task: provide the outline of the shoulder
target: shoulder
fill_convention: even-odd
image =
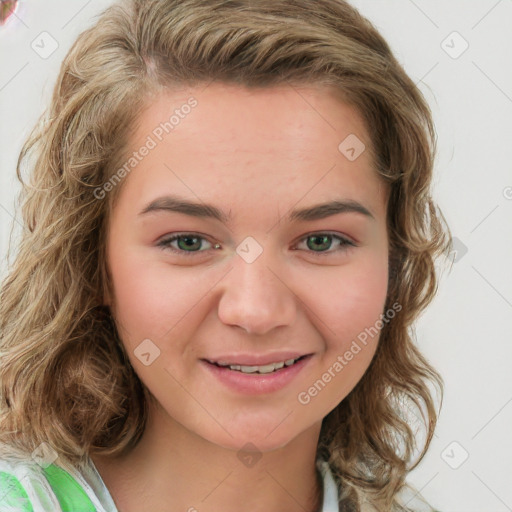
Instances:
[[[13,458],[0,458],[0,509],[5,512],[9,511],[30,512],[35,511],[60,510],[59,505],[49,483],[45,477],[41,467],[37,465],[34,461],[24,460]]]
[[[5,512],[13,511],[20,512],[59,512],[63,510],[79,510],[85,512],[92,512],[103,510],[96,507],[88,493],[79,482],[76,477],[56,464],[41,465],[32,459],[7,458],[3,456],[0,460],[0,511]]]

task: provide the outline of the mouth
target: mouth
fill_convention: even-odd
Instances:
[[[223,361],[204,360],[207,362],[217,367],[226,369],[245,374],[259,374],[263,375],[275,373],[279,373],[296,364],[306,358],[311,356],[311,354],[307,354],[299,357],[278,361],[263,365],[251,365],[233,364]]]
[[[248,395],[249,396],[260,395],[278,392],[285,389],[303,374],[309,366],[313,365],[314,353],[301,355],[296,352],[287,352],[263,355],[247,354],[225,354],[216,360],[210,359],[201,359],[202,365],[206,372],[218,382],[229,389],[231,393]]]

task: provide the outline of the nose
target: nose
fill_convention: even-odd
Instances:
[[[218,306],[218,317],[225,325],[238,326],[250,333],[263,335],[278,327],[291,325],[295,320],[297,309],[297,300],[286,277],[274,260],[266,257],[268,251],[264,250],[262,254],[252,263],[247,262],[237,254],[234,255],[232,269],[219,284],[221,288],[221,296]]]

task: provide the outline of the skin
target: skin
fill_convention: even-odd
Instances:
[[[121,512],[160,510],[171,511],[317,511],[322,492],[315,471],[315,458],[322,419],[341,402],[363,376],[376,350],[377,335],[306,406],[296,398],[324,374],[365,328],[375,325],[384,309],[388,279],[387,190],[376,174],[368,149],[352,162],[337,147],[350,134],[356,134],[369,148],[370,139],[359,113],[340,99],[332,89],[323,86],[293,87],[286,86],[252,90],[213,82],[210,86],[164,92],[152,99],[129,143],[133,151],[141,147],[155,128],[193,95],[199,103],[123,180],[118,201],[109,220],[107,251],[114,297],[106,297],[134,369],[157,401],[150,406],[149,422],[140,443],[127,455],[115,459],[95,456],[93,460]],[[228,388],[205,370],[200,360],[224,353],[270,353],[289,349],[313,355],[307,365],[283,389],[261,395],[248,395]],[[170,192],[196,202],[209,202],[233,217],[228,223],[166,211],[138,215],[150,201]],[[352,211],[317,220],[289,222],[285,217],[291,209],[311,206],[333,199],[358,201],[372,213],[373,218]],[[170,245],[182,255],[157,245],[167,234],[189,232],[203,236],[191,257],[176,240]],[[235,250],[247,236],[252,236],[264,251],[249,264]],[[150,339],[161,353],[148,367],[133,353],[144,339]],[[308,235],[327,231],[352,241],[356,246],[340,246],[335,237],[322,246],[308,245]],[[262,456],[249,468],[236,455],[250,441]]]

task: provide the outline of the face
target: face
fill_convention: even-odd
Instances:
[[[207,87],[165,92],[153,100],[138,121],[120,192],[108,224],[107,253],[113,288],[112,297],[106,297],[134,369],[159,404],[150,411],[156,421],[177,425],[219,446],[238,449],[250,441],[263,451],[282,447],[300,434],[317,428],[325,416],[341,402],[363,376],[375,352],[379,335],[361,335],[382,322],[388,279],[388,241],[386,227],[387,190],[371,164],[368,133],[357,111],[340,100],[330,88],[313,86],[296,88],[286,86],[254,90],[214,83]]]

